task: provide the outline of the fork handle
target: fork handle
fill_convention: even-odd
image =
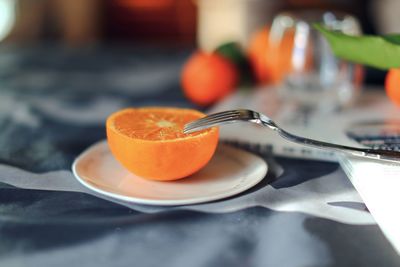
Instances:
[[[290,133],[280,128],[275,129],[279,134],[279,135],[288,140],[299,144],[306,145],[322,149],[332,150],[332,151],[348,153],[353,155],[367,158],[385,160],[400,163],[400,152],[396,151],[388,150],[376,149],[360,148],[348,146],[325,142],[299,136]]]

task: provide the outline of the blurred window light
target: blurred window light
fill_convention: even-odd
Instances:
[[[16,1],[17,0],[0,0],[0,41],[1,41],[8,35],[11,30],[13,26],[15,21]]]
[[[295,27],[297,28],[296,29],[294,41],[294,45],[292,58],[292,62],[293,66],[296,71],[302,71],[305,67],[306,57],[307,53],[307,49],[310,36],[310,29],[307,23],[302,21],[300,21]]]

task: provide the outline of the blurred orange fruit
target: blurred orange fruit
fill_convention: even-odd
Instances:
[[[234,64],[219,54],[215,53],[195,52],[189,59],[183,68],[181,80],[183,90],[186,97],[194,103],[202,106],[206,106],[214,103],[232,92],[239,82],[239,74]]]
[[[216,127],[189,134],[184,134],[183,129],[184,125],[189,122],[205,116],[203,113],[194,110],[188,109],[153,107],[148,108],[130,108],[119,111],[109,116],[106,123],[107,138],[109,147],[112,153],[119,162],[127,169],[138,176],[149,179],[160,180],[174,180],[186,177],[194,173],[206,165],[213,155],[215,151],[218,141],[218,130]]]
[[[251,39],[248,48],[248,55],[258,81],[262,84],[266,84],[270,83],[277,84],[281,82],[285,74],[291,71],[292,65],[291,66],[292,52],[294,44],[294,30],[288,30],[283,36],[281,40],[279,40],[275,43],[270,39],[269,28],[265,26],[264,28],[256,32]]]
[[[385,85],[386,93],[392,102],[396,104],[398,106],[400,106],[400,69],[389,69],[389,70],[386,75],[385,81]]]
[[[268,70],[268,66],[267,62],[269,45],[269,29],[270,28],[266,27],[253,34],[248,47],[247,51],[248,57],[254,72],[254,74],[258,82],[262,84],[270,83],[270,74]]]

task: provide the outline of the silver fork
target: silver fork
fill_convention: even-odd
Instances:
[[[243,109],[239,109],[237,110],[231,110],[212,114],[205,117],[189,123],[184,126],[184,133],[189,133],[216,126],[229,123],[233,123],[241,121],[245,121],[258,124],[269,128],[277,132],[282,137],[290,141],[300,144],[333,151],[346,153],[358,156],[375,159],[387,160],[400,163],[400,152],[389,150],[362,148],[354,147],[325,142],[298,136],[290,133],[280,128],[277,124],[264,114],[255,111]]]

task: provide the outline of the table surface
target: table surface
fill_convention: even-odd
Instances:
[[[357,193],[337,164],[296,159],[276,158],[254,146],[244,147],[264,158],[272,168],[263,183],[240,196],[207,204],[184,207],[166,208],[135,206],[129,208],[84,193],[18,188],[3,181],[25,177],[32,179],[44,175],[56,179],[61,173],[69,175],[73,159],[89,146],[105,137],[104,120],[112,112],[123,107],[156,105],[186,107],[193,107],[181,94],[179,82],[180,68],[191,51],[169,49],[113,47],[102,47],[74,50],[51,46],[33,47],[11,47],[1,46],[0,51],[0,182],[0,264],[4,266],[128,266],[135,264],[142,266],[380,266],[400,266],[400,259],[369,214]]]

